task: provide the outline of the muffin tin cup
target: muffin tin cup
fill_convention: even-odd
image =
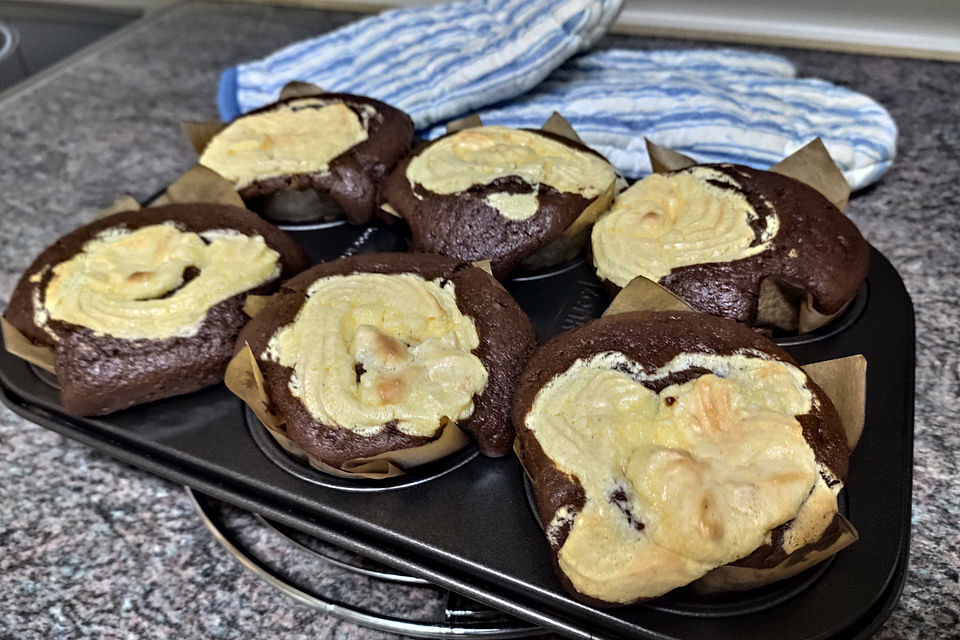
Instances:
[[[57,390],[38,376],[25,361],[0,351],[0,389],[5,403],[22,416],[125,461],[329,542],[571,638],[650,638],[749,637],[762,640],[869,636],[889,614],[902,589],[909,543],[913,426],[914,326],[912,304],[895,269],[874,250],[867,285],[845,314],[819,334],[778,340],[802,364],[862,353],[867,359],[867,418],[863,437],[852,457],[847,493],[849,515],[861,538],[831,561],[787,582],[737,596],[695,600],[681,593],[643,605],[609,609],[592,608],[569,597],[555,577],[546,541],[527,502],[522,468],[516,458],[486,459],[469,448],[388,482],[345,481],[313,470],[283,451],[234,395],[221,385],[98,418],[74,418],[63,413]],[[530,316],[541,340],[599,315],[610,301],[586,261],[577,259],[541,273],[522,273],[504,284]],[[360,227],[333,223],[316,229],[290,230],[315,262],[358,253],[404,250],[406,243],[403,224]]]
[[[350,478],[336,476],[311,467],[307,462],[284,448],[249,408],[244,406],[244,417],[251,437],[260,449],[272,462],[292,475],[316,485],[332,489],[353,492],[375,492],[401,489],[433,480],[455,470],[471,461],[479,455],[476,447],[472,444],[442,458],[406,471],[403,475],[384,479]]]
[[[841,314],[826,324],[812,331],[803,334],[775,336],[772,340],[784,348],[826,339],[842,332],[853,326],[866,307],[869,293],[868,284],[865,280],[861,285],[853,299]]]

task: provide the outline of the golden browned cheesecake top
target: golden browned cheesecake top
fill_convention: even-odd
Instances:
[[[352,256],[317,265],[287,282],[242,331],[237,345],[248,344],[263,375],[265,393],[284,425],[284,435],[316,459],[337,468],[349,460],[418,447],[437,439],[450,421],[473,438],[484,455],[503,456],[510,452],[515,435],[509,419],[511,400],[522,365],[536,338],[529,320],[509,294],[487,272],[475,266],[443,256],[411,253],[387,253]]]
[[[314,281],[306,291],[307,299],[293,321],[277,330],[266,347],[263,356],[293,370],[288,384],[291,393],[304,403],[311,415],[323,424],[345,428],[360,435],[373,435],[391,423],[398,431],[411,436],[431,437],[449,421],[459,422],[473,414],[473,398],[483,392],[488,376],[485,366],[473,352],[480,345],[475,323],[458,309],[454,283],[440,278],[427,279],[415,273],[355,273],[346,275],[331,275]]]
[[[277,278],[281,269],[279,253],[267,246],[261,236],[247,235],[231,229],[214,229],[197,233],[179,228],[171,221],[130,230],[120,226],[105,230],[83,245],[81,252],[54,266],[43,297],[35,298],[35,312],[38,325],[50,319],[88,328],[96,334],[126,339],[160,339],[195,335],[204,321],[210,308],[223,300]]]
[[[623,605],[661,595],[770,545],[775,530],[784,554],[820,539],[836,514],[836,496],[845,477],[849,452],[837,412],[825,395],[784,351],[746,326],[696,312],[629,312],[604,317],[555,336],[533,353],[520,380],[513,409],[521,460],[534,485],[539,511],[559,576],[574,595],[589,602]]]

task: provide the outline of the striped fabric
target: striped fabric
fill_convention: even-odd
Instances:
[[[876,181],[889,167],[895,154],[896,126],[887,112],[870,98],[818,79],[796,79],[794,67],[785,59],[771,55],[731,50],[688,50],[668,51],[602,50],[571,57],[591,44],[609,28],[623,0],[465,0],[384,12],[322,36],[290,45],[266,58],[227,69],[222,73],[218,101],[224,121],[275,100],[284,84],[292,80],[309,81],[328,90],[372,96],[407,111],[425,138],[441,136],[445,122],[480,110],[485,123],[537,127],[555,110],[568,118],[585,142],[607,156],[627,176],[635,179],[650,172],[643,136],[705,162],[727,161],[766,168],[819,135],[855,190]]]
[[[565,63],[535,89],[507,103],[479,111],[484,123],[537,128],[556,110],[566,117],[586,143],[603,154],[626,176],[636,178],[651,172],[643,137],[704,162],[732,162],[766,169],[819,135],[854,190],[874,182],[889,168],[895,153],[896,125],[884,108],[866,96],[821,80],[794,78],[795,70],[787,60],[770,55],[730,50],[691,50],[669,51],[605,50],[581,55]],[[441,124],[424,132],[425,137],[434,138],[445,132]]]
[[[227,69],[221,76],[218,103],[224,121],[275,100],[284,84],[293,80],[308,81],[330,91],[353,93],[377,98],[408,112],[418,129],[524,92],[539,84],[548,74],[575,53],[587,48],[606,31],[618,13],[622,0],[463,0],[444,4],[387,11],[326,34],[288,46],[266,58]]]

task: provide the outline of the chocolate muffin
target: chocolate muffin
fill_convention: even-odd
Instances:
[[[803,303],[822,316],[836,315],[852,300],[868,272],[868,246],[854,224],[819,192],[800,181],[775,173],[732,164],[707,164],[642,179],[620,194],[614,204],[595,224],[591,239],[592,257],[598,276],[614,293],[639,275],[659,283],[699,310],[755,326],[775,325],[782,329],[797,330],[799,321],[792,314],[760,308],[761,290],[767,289],[794,310]]]
[[[284,99],[238,117],[212,138],[198,161],[233,182],[248,207],[270,218],[288,221],[345,217],[351,223],[369,223],[377,209],[377,195],[380,181],[410,149],[413,133],[413,122],[404,112],[376,100],[347,94],[328,93],[319,95]]]
[[[260,369],[269,406],[282,422],[285,436],[314,458],[338,470],[347,461],[421,446],[437,439],[450,420],[473,438],[482,454],[501,457],[510,451],[515,434],[510,422],[511,400],[522,366],[536,339],[530,321],[508,293],[486,272],[467,263],[438,255],[387,253],[348,257],[315,266],[284,284],[240,334],[237,351],[248,343]]]
[[[33,343],[53,350],[64,410],[75,415],[103,415],[141,403],[194,391],[221,381],[239,331],[248,319],[241,309],[248,293],[269,294],[281,277],[288,277],[307,267],[303,252],[290,237],[251,212],[237,207],[209,204],[175,204],[116,214],[97,220],[59,239],[35,260],[19,281],[3,317]]]
[[[836,497],[847,474],[849,451],[837,412],[827,396],[782,349],[746,326],[695,312],[630,312],[597,319],[554,337],[535,352],[522,374],[514,402],[513,419],[518,435],[518,453],[535,489],[536,499],[558,576],[574,597],[594,605],[621,606],[656,597],[690,583],[731,562],[757,568],[772,568],[788,556],[830,543],[839,533]]]
[[[407,222],[412,234],[412,250],[437,253],[471,261],[490,260],[495,277],[503,279],[520,263],[559,237],[593,204],[599,200],[602,208],[611,196],[618,178],[615,170],[603,157],[582,144],[546,131],[489,126],[471,128],[452,133],[425,145],[397,165],[383,183],[382,196]],[[565,248],[556,252],[556,261],[573,257],[581,248],[575,245],[571,256]]]

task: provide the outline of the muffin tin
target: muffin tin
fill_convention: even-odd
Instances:
[[[187,487],[187,493],[203,522],[220,545],[256,577],[297,601],[336,617],[371,629],[417,638],[520,638],[543,635],[543,629],[484,606],[448,590],[440,589],[424,580],[403,574],[318,540],[311,536],[194,491]]]
[[[0,387],[5,405],[28,419],[151,472],[256,513],[571,638],[669,638],[744,637],[781,640],[835,637],[869,637],[889,615],[902,589],[909,543],[912,475],[915,323],[911,301],[895,269],[873,248],[867,282],[843,316],[812,334],[778,340],[801,364],[861,353],[867,357],[867,415],[863,436],[851,459],[849,482],[844,492],[847,514],[861,538],[830,561],[789,580],[752,591],[704,599],[679,590],[648,604],[619,609],[594,609],[570,598],[555,578],[546,543],[528,499],[522,468],[514,457],[487,460],[470,448],[386,481],[340,479],[309,468],[280,449],[238,398],[221,385],[195,393],[156,402],[101,418],[76,418],[63,414],[51,377],[5,351],[0,352]],[[609,301],[589,264],[580,258],[546,271],[516,273],[506,286],[528,314],[541,340],[599,315]],[[315,262],[345,255],[406,249],[403,224],[357,227],[338,222],[286,227]]]

